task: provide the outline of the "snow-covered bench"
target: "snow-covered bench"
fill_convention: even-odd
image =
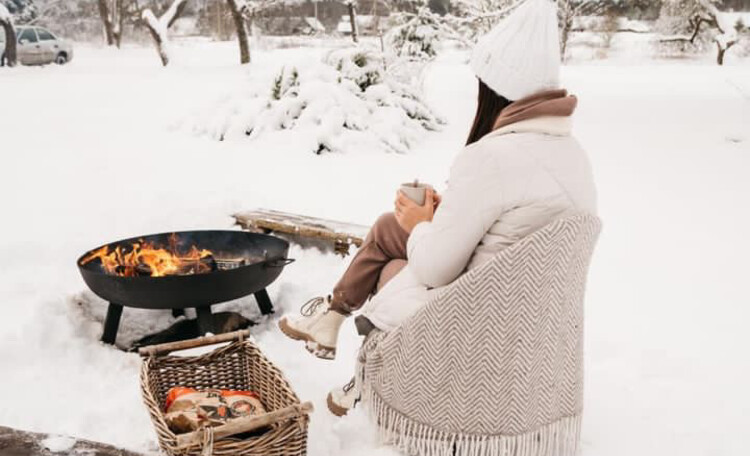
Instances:
[[[303,245],[314,245],[323,249],[331,249],[343,256],[348,255],[351,246],[360,247],[369,229],[367,226],[353,224],[265,209],[258,209],[234,214],[236,224],[248,231],[278,234],[296,243]]]

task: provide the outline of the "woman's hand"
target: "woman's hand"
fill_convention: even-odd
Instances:
[[[405,195],[399,191],[395,203],[395,216],[400,226],[409,234],[417,224],[426,221],[432,221],[437,204],[439,204],[440,198],[432,189],[427,189],[424,205],[420,206]]]

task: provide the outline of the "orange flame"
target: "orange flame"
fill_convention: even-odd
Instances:
[[[132,244],[130,249],[126,251],[119,245],[112,251],[108,245],[91,252],[80,261],[82,265],[99,258],[103,268],[107,273],[126,277],[141,276],[161,277],[169,275],[183,275],[207,272],[211,272],[211,265],[203,260],[213,255],[211,251],[193,246],[185,253],[177,253],[177,236],[173,234],[169,238],[170,250],[158,246],[153,243],[141,240]]]

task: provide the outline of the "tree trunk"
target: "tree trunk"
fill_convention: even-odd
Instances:
[[[241,64],[246,64],[250,62],[250,54],[247,31],[246,27],[245,20],[238,7],[237,0],[227,0],[235,26],[240,52],[240,56]]]
[[[162,65],[166,67],[169,63],[169,56],[165,48],[165,44],[163,41],[161,36],[153,26],[148,22],[146,22],[146,27],[149,31],[153,39],[159,55]]]
[[[119,49],[121,46],[123,31],[124,20],[126,4],[126,0],[115,0],[114,10],[118,13],[116,19],[117,27],[113,31],[113,35],[116,47]]]
[[[566,61],[567,48],[570,37],[570,33],[573,23],[574,13],[571,8],[573,7],[568,2],[564,2],[560,7],[559,18],[560,26],[560,49],[562,62]]]
[[[722,46],[721,44],[717,42],[718,53],[717,56],[717,61],[718,65],[723,66],[726,52],[736,43],[736,41],[732,41],[726,44],[726,46]]]
[[[358,34],[356,20],[356,14],[354,2],[353,0],[347,3],[351,27],[351,31],[353,42],[358,43]]]
[[[8,22],[0,20],[0,25],[4,29],[5,35],[5,49],[3,53],[4,57],[0,62],[0,66],[6,64],[10,67],[17,65],[17,40],[14,26],[11,21]]]
[[[167,24],[167,28],[171,28],[171,27],[182,15],[187,5],[187,0],[173,0],[172,6],[170,8],[171,10],[175,3],[177,5],[173,15],[169,19]]]
[[[110,14],[108,3],[108,0],[98,0],[98,7],[101,19],[103,23],[107,44],[109,46],[115,45],[115,40],[114,29]]]
[[[569,37],[569,29],[565,24],[562,28],[560,42],[561,40],[561,59],[564,64],[566,62],[567,52],[567,48]]]
[[[168,38],[168,30],[183,13],[188,0],[173,0],[169,8],[158,19],[150,9],[143,10],[141,17],[152,38],[153,39],[163,66],[169,65]]]

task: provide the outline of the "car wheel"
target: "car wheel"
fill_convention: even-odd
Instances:
[[[67,55],[64,53],[59,53],[55,59],[55,63],[59,65],[63,65],[67,63],[68,59],[67,60]]]

